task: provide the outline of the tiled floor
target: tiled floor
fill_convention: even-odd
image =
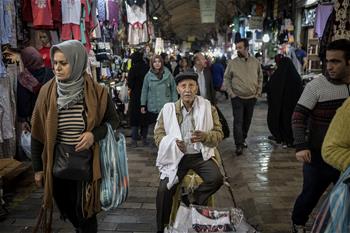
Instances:
[[[291,210],[295,199],[301,188],[301,170],[302,164],[294,160],[294,149],[283,149],[266,138],[269,134],[266,123],[267,106],[265,100],[259,100],[256,106],[253,121],[247,142],[248,146],[243,155],[237,157],[234,153],[234,145],[231,131],[231,137],[222,142],[220,149],[226,171],[238,206],[243,209],[248,222],[255,226],[263,232],[278,233],[284,233],[289,232]],[[127,202],[114,211],[104,212],[99,215],[99,232],[117,232],[121,233],[142,232],[155,232],[155,199],[158,182],[158,172],[155,166],[156,150],[139,146],[138,148],[128,148],[130,181],[130,190]],[[29,189],[30,191],[16,197],[16,204],[12,206],[10,216],[4,221],[0,222],[0,232],[29,232],[34,223],[42,195],[42,191]],[[230,206],[234,205],[225,186],[217,194],[216,202],[218,206]],[[232,112],[230,102],[222,98],[219,106],[226,117],[229,124],[232,129]],[[74,232],[68,223],[62,224],[56,211],[54,218],[54,226],[55,232]]]

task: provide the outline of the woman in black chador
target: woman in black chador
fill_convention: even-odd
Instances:
[[[147,73],[149,69],[148,65],[144,60],[142,51],[136,51],[132,56],[132,66],[129,72],[128,77],[128,86],[130,89],[129,116],[130,114],[130,124],[132,131],[132,141],[130,146],[135,147],[137,146],[137,141],[139,137],[139,134],[141,134],[143,145],[147,145],[147,141],[148,125],[147,120],[145,114],[141,114],[140,109],[140,104],[141,92],[144,78]]]
[[[291,118],[295,107],[300,96],[302,92],[302,80],[290,59],[284,56],[277,65],[278,67],[274,73],[271,77],[268,84],[267,90],[268,110],[267,121],[269,129],[273,136],[277,142],[282,142],[284,149],[288,146],[293,146],[293,135],[291,125]]]

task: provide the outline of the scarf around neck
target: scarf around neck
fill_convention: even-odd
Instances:
[[[51,61],[55,60],[54,59],[54,53],[58,50],[62,52],[66,58],[71,68],[71,72],[70,76],[67,81],[62,82],[56,78],[57,88],[57,92],[58,96],[57,101],[58,109],[68,108],[83,99],[84,93],[83,91],[84,87],[84,73],[86,69],[88,56],[85,48],[82,43],[76,40],[68,40],[56,45],[52,46],[50,53]]]

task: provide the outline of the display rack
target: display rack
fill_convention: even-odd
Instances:
[[[311,27],[308,31],[308,39],[307,58],[307,73],[311,73],[311,72],[315,73],[319,73],[322,71],[321,66],[321,61],[319,57],[319,39],[314,37],[314,29],[312,28]]]

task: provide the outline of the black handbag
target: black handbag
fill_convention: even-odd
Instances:
[[[92,176],[92,150],[89,149],[78,152],[75,151],[75,145],[60,144],[56,144],[55,149],[55,157],[53,169],[53,176],[58,178],[65,179],[74,180],[89,181]]]

